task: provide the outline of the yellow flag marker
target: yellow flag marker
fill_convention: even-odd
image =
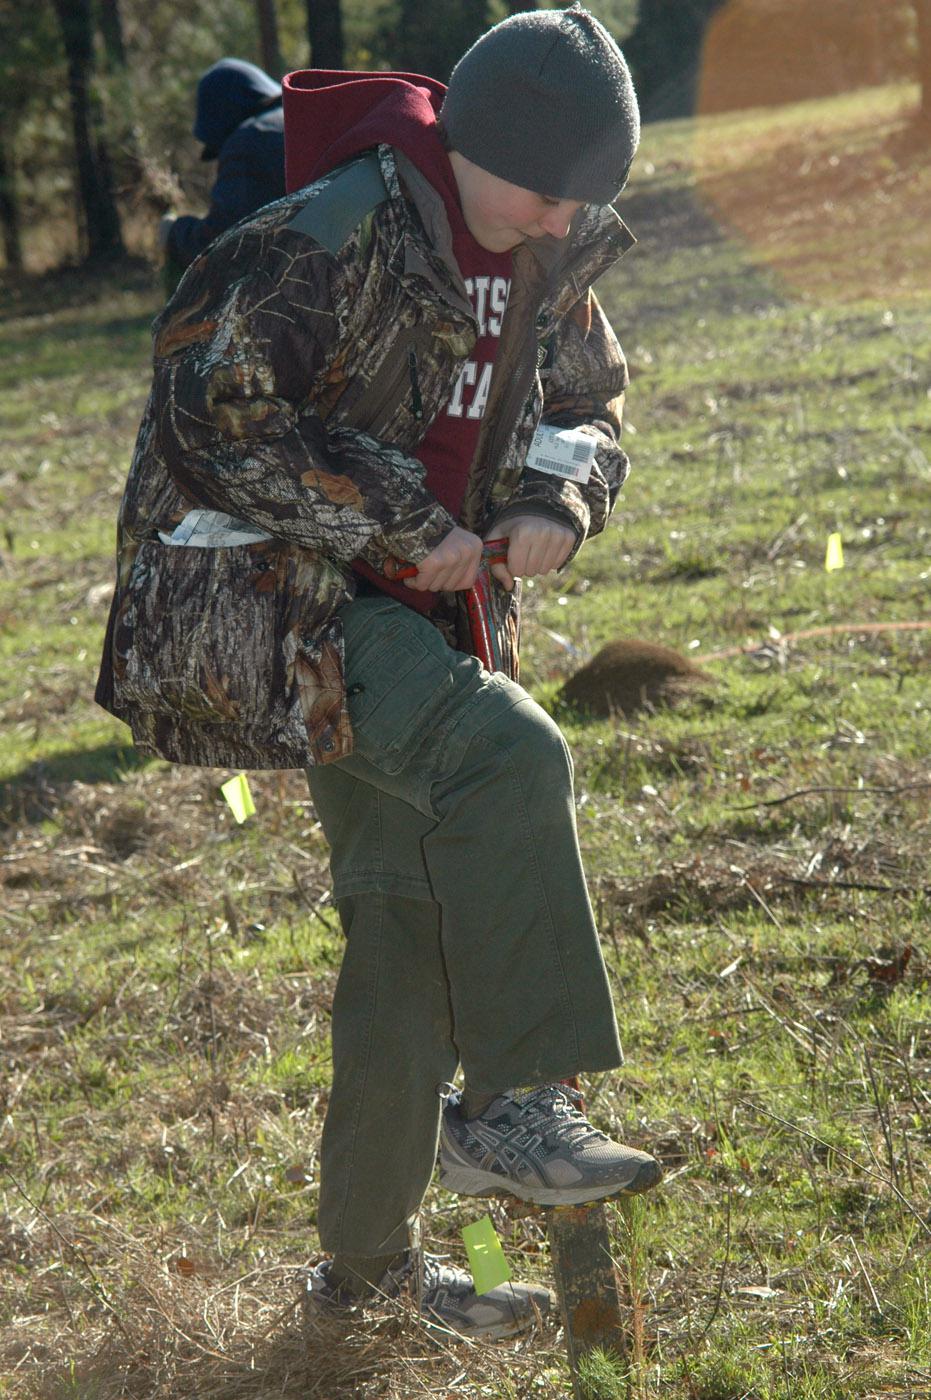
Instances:
[[[221,791],[224,797],[232,811],[236,821],[241,824],[250,816],[254,814],[256,810],[246,775],[241,773],[225,782],[221,787]]]
[[[463,1228],[461,1233],[466,1247],[476,1293],[480,1295],[509,1280],[511,1272],[490,1216],[486,1216]]]
[[[825,560],[825,570],[830,572],[844,567],[842,538],[840,533],[833,533],[828,536]]]

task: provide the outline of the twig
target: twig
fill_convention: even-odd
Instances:
[[[906,1059],[900,1054],[896,1056],[904,1070],[910,1098],[918,1117],[923,1120],[923,1112],[917,1101],[910,1068]],[[907,1129],[903,1128],[902,1136],[905,1160],[910,1189],[914,1192],[915,1188],[914,1172]]]
[[[330,933],[335,934],[339,932],[328,918],[322,912],[321,905],[329,896],[328,890],[317,899],[313,899],[306,889],[297,873],[296,869],[292,868],[291,872],[292,882],[299,897],[311,914],[319,920]]]
[[[186,1342],[201,1354],[226,1363],[232,1361],[243,1369],[248,1369],[244,1362],[238,1362],[233,1358],[206,1346],[195,1337],[184,1331],[169,1313],[161,1300],[151,1287],[145,1281],[140,1280],[139,1285],[141,1289],[147,1296],[155,1308],[174,1333]]]
[[[751,978],[744,976],[744,982],[753,992],[760,1002],[759,1010],[770,1016],[804,1051],[814,1059],[820,1056],[826,1059],[827,1053],[818,1042],[814,1034],[808,1027],[797,1021],[793,1024],[802,1030],[808,1041],[784,1018],[772,1007]]]
[[[760,906],[777,929],[782,933],[782,925],[776,915],[770,908],[760,893],[755,887],[751,879],[745,873],[742,880],[743,885]]]
[[[900,885],[892,886],[871,882],[832,880],[819,880],[800,877],[784,876],[788,883],[808,888],[832,889],[837,888],[889,893],[928,894],[931,890],[931,886],[911,885]]]
[[[736,811],[752,810],[758,807],[768,807],[781,805],[806,795],[843,793],[852,794],[872,794],[881,793],[895,795],[907,791],[931,787],[931,781],[921,781],[892,787],[888,786],[849,786],[817,785],[799,789],[775,798],[757,800],[748,804],[730,805],[725,810]]]
[[[852,1165],[865,1174],[879,1181],[890,1189],[917,1221],[924,1232],[931,1238],[931,1228],[914,1206],[894,1183],[882,1174],[867,1167],[860,1161],[846,1153],[835,1145],[774,1113],[752,1100],[740,1097],[737,1101],[754,1110],[768,1117],[791,1131],[816,1143]]]
[[[259,1334],[258,1341],[264,1341],[279,1324],[300,1305],[300,1300],[295,1298],[276,1313],[272,1320],[264,1330]]]
[[[931,621],[926,620],[896,622],[853,624],[831,624],[784,634],[770,640],[778,644],[824,636],[853,633],[870,635],[893,631],[917,631],[931,629]],[[748,645],[729,648],[701,657],[702,663],[746,655],[751,655],[766,643],[752,643]]]
[[[726,1197],[726,1224],[725,1253],[721,1268],[716,1295],[712,1310],[707,1322],[697,1340],[699,1344],[704,1340],[716,1318],[719,1310],[723,1294],[724,1283],[729,1260],[731,1241],[731,1201],[732,1193],[729,1188]]]
[[[854,1238],[850,1236],[850,1241],[857,1258],[860,1268],[870,1293],[877,1314],[881,1317],[883,1316],[883,1311],[871,1280],[863,1261]]]
[[[887,1106],[882,1103],[879,1092],[868,1047],[864,1044],[863,1049],[865,1065],[869,1076],[874,1103],[879,1117],[887,1152],[890,1174],[897,1187],[899,1186],[899,1174],[895,1159],[890,1119]]]
[[[116,1309],[99,1279],[93,1267],[78,1247],[69,1240],[43,1208],[34,1202],[13,1172],[4,1164],[0,1164],[0,1168],[33,1211],[43,1219],[62,1244],[87,1272],[93,1284],[93,1291],[104,1304],[127,1343],[132,1341]]]

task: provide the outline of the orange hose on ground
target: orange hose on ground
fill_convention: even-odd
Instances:
[[[791,642],[814,637],[845,633],[871,634],[892,631],[906,631],[931,630],[931,620],[878,623],[848,624],[835,624],[806,629],[769,639],[774,642]],[[752,653],[766,643],[760,643],[725,649],[703,656],[695,656],[695,661],[702,664],[709,662]]]

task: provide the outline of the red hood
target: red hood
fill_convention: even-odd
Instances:
[[[283,82],[286,177],[287,192],[294,192],[361,151],[382,143],[401,149],[430,178],[437,164],[448,166],[436,133],[435,122],[446,92],[444,85],[428,77],[403,73],[373,73],[308,69],[287,74]]]

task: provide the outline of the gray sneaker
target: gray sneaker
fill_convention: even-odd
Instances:
[[[546,1287],[506,1283],[480,1295],[476,1293],[470,1274],[444,1264],[437,1256],[412,1252],[406,1260],[386,1273],[371,1295],[362,1298],[329,1283],[329,1260],[323,1261],[312,1270],[306,1282],[305,1308],[322,1308],[349,1312],[381,1298],[396,1298],[406,1295],[419,1300],[419,1311],[427,1323],[466,1337],[493,1340],[510,1337],[529,1328],[547,1316],[553,1303],[553,1296]]]
[[[657,1186],[663,1173],[660,1165],[651,1155],[612,1141],[589,1122],[576,1106],[581,1097],[576,1090],[560,1084],[550,1084],[525,1091],[513,1090],[500,1095],[476,1118],[464,1120],[455,1099],[445,1105],[441,1130],[439,1185],[462,1195],[482,1196],[506,1193],[544,1205],[577,1204],[614,1195],[633,1195]]]

